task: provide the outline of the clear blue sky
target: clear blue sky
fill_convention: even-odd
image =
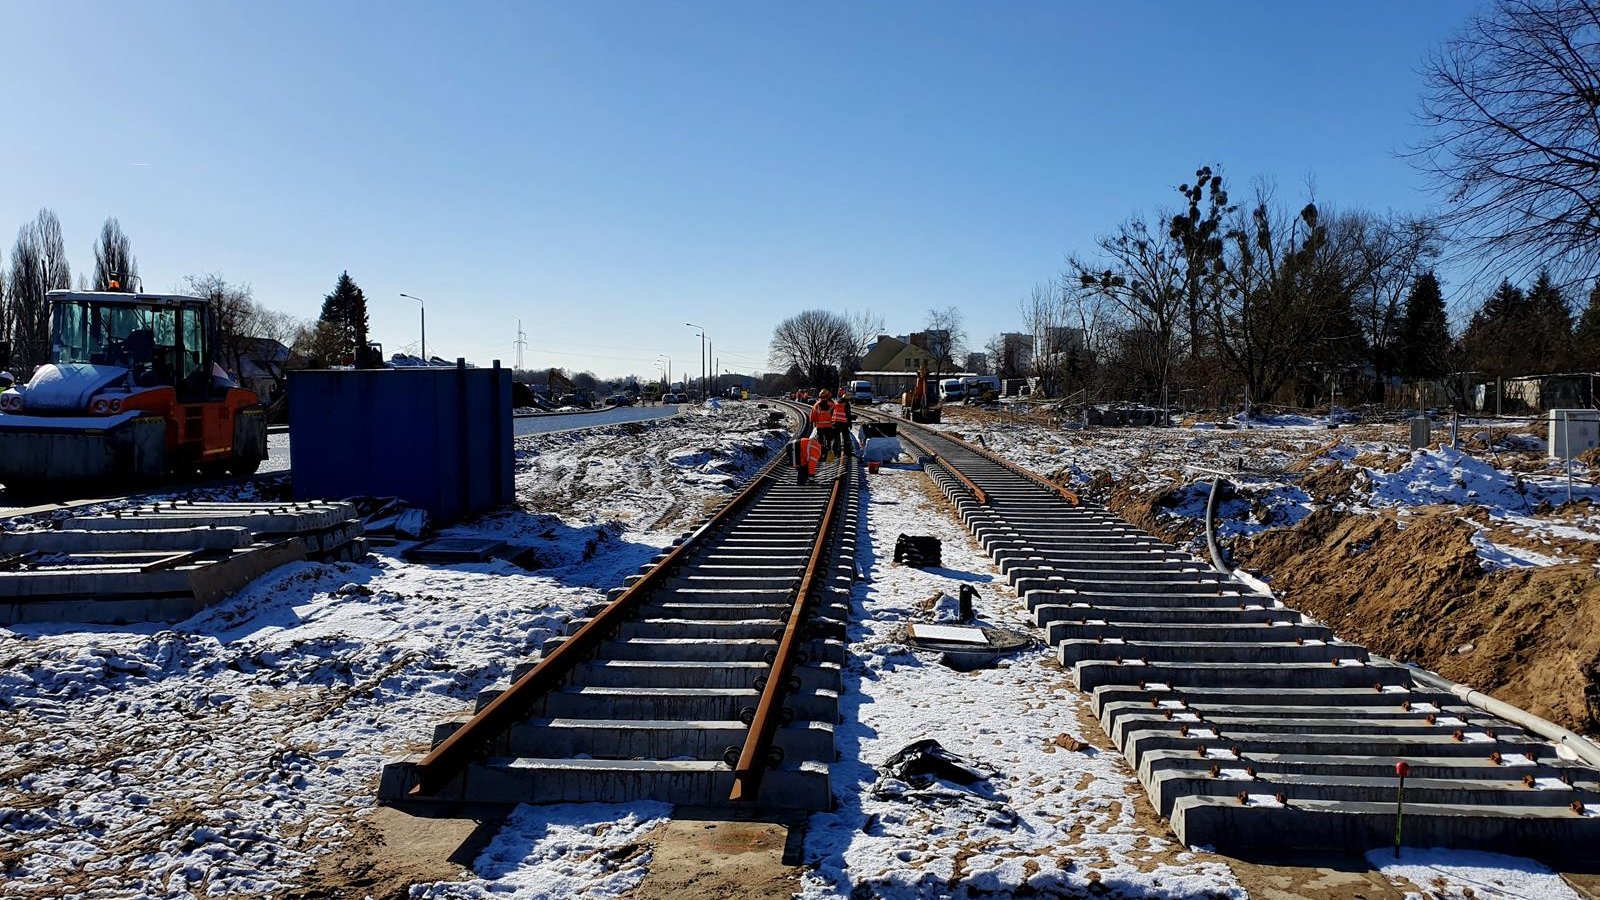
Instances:
[[[252,285],[259,301],[309,318],[345,268],[368,294],[374,337],[392,351],[417,341],[416,307],[400,291],[428,298],[430,351],[512,361],[517,318],[523,319],[529,364],[651,375],[658,353],[697,370],[698,339],[684,321],[706,324],[728,370],[761,370],[772,325],[800,308],[873,308],[895,333],[919,329],[930,306],[962,306],[973,344],[1018,325],[1016,299],[1129,213],[1170,203],[1173,187],[1204,162],[1220,162],[1237,187],[1261,175],[1293,194],[1310,177],[1328,203],[1420,211],[1436,199],[1397,152],[1414,139],[1419,60],[1464,21],[1474,4],[1452,0],[1353,0],[1338,2],[764,3],[573,2],[557,3],[4,3],[1,63],[8,134],[0,149],[0,251],[9,259],[12,230],[44,205],[60,213],[76,270],[92,266],[92,240],[105,215],[117,215],[133,240],[147,289],[172,289],[186,273],[217,272]]]

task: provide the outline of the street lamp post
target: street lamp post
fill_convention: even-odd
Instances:
[[[415,300],[419,303],[420,329],[420,355],[423,361],[424,365],[428,365],[428,357],[426,353],[425,304],[422,298],[411,295],[402,292],[399,296]]]
[[[689,327],[699,329],[701,342],[701,365],[702,369],[701,378],[701,401],[706,399],[707,378],[706,367],[706,334],[703,326],[692,323],[684,323]]]

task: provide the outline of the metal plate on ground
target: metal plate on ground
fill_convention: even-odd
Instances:
[[[416,545],[402,554],[411,561],[451,563],[487,561],[505,546],[505,542],[491,539],[471,538],[436,538]]]
[[[990,640],[981,628],[969,626],[956,626],[914,623],[908,627],[908,633],[912,640],[978,646],[990,646]]]

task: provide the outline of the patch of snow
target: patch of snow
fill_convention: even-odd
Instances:
[[[671,814],[671,805],[643,800],[632,804],[566,804],[517,807],[473,864],[472,879],[412,885],[409,896],[413,900],[488,900],[493,897],[520,900],[598,900],[623,897],[645,877],[652,854],[644,838]]]
[[[1373,849],[1364,855],[1368,863],[1402,887],[1407,882],[1431,896],[1454,898],[1471,896],[1485,900],[1504,898],[1511,900],[1580,900],[1579,895],[1562,880],[1561,876],[1541,864],[1528,859],[1488,852],[1402,847],[1400,858],[1395,860],[1392,848]]]

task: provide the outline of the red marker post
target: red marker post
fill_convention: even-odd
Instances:
[[[1402,833],[1404,782],[1409,771],[1409,765],[1404,761],[1398,761],[1395,765],[1395,771],[1398,777],[1396,829],[1395,834],[1394,855],[1397,860],[1400,856]]]

